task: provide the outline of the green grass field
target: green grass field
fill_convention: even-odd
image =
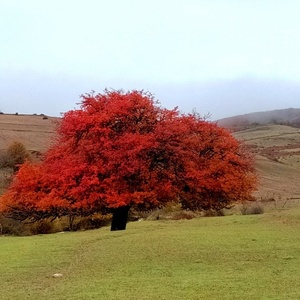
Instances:
[[[85,299],[200,299],[300,299],[300,233],[300,208],[257,215],[216,217],[179,221],[146,221],[129,223],[126,231],[110,232],[108,227],[98,230],[27,237],[0,237],[0,299],[55,299],[59,300],[70,299],[74,300]],[[53,273],[63,273],[63,278],[53,278]]]

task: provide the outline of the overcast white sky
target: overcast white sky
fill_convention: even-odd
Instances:
[[[172,108],[177,105],[182,111],[188,112],[195,108],[202,115],[210,113],[214,119],[251,112],[300,106],[300,0],[105,0],[0,0],[0,111],[7,113],[42,113],[54,116],[75,108],[81,94],[92,91],[101,92],[106,88],[130,90],[143,89],[152,92],[164,107]]]

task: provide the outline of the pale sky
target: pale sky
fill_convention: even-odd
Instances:
[[[91,91],[102,92],[105,88],[129,90],[133,89],[150,91],[167,108],[178,106],[181,111],[188,112],[195,108],[201,115],[211,114],[213,120],[238,114],[284,108],[300,108],[300,0],[114,0],[0,0],[0,111],[7,113],[42,113],[53,116],[78,107],[76,103],[80,102],[80,95]]]

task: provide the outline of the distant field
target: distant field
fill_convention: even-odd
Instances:
[[[256,154],[256,167],[260,180],[259,188],[256,194],[258,198],[273,198],[277,200],[281,200],[281,204],[289,205],[300,204],[300,187],[299,183],[300,173],[300,129],[282,125],[258,125],[248,129],[233,134],[238,140],[244,140],[246,144],[250,146],[252,151]]]
[[[27,149],[31,154],[31,159],[39,159],[40,155],[47,150],[53,141],[58,120],[58,118],[47,117],[43,115],[22,115],[0,114],[0,153],[9,147],[15,141],[23,143]],[[0,169],[0,196],[5,191],[6,181],[10,176],[12,170],[6,170]]]
[[[37,151],[42,152],[46,151],[49,147],[55,135],[56,122],[60,119],[49,117],[45,118],[45,116],[41,115],[18,115],[0,114],[0,150],[8,147],[12,142],[17,141],[21,142],[25,145],[28,150],[33,151]]]
[[[251,300],[260,299],[280,300],[285,299],[300,299],[300,254],[299,250],[300,242],[300,209],[278,211],[261,215],[200,218],[187,221],[145,221],[129,223],[127,231],[110,232],[108,227],[98,230],[27,237],[0,237],[1,269],[0,275],[1,291],[0,300],[53,299],[66,300],[107,299],[150,300],[214,299],[230,300],[235,299]],[[53,273],[62,273],[62,278],[53,278]]]

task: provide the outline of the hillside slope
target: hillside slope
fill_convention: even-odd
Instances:
[[[55,118],[47,117],[43,115],[20,115],[0,114],[0,155],[14,142],[21,142],[27,149],[31,155],[31,159],[35,160],[39,160],[41,156],[50,146],[55,136],[55,130],[59,119]],[[0,169],[0,195],[4,192],[6,187],[11,179],[12,170],[7,168],[3,169]]]
[[[280,125],[257,125],[245,130],[233,133],[237,139],[245,141],[245,142],[256,155],[256,168],[259,176],[260,182],[258,191],[256,192],[256,196],[261,199],[265,199],[283,200],[287,199],[291,202],[300,200],[300,186],[299,182],[300,174],[300,129],[288,126]]]
[[[57,125],[58,118],[47,117],[42,115],[20,115],[0,114],[0,150],[6,149],[11,143],[15,141],[22,142],[29,151],[33,151],[44,152],[48,149],[52,141],[55,136],[55,129]]]
[[[250,125],[257,124],[263,125],[270,124],[282,124],[291,125],[295,127],[300,127],[300,108],[288,108],[290,109],[271,110],[273,111],[258,112],[241,115],[226,118],[218,120],[218,124],[223,127],[229,128],[230,129],[236,131],[246,128]]]

